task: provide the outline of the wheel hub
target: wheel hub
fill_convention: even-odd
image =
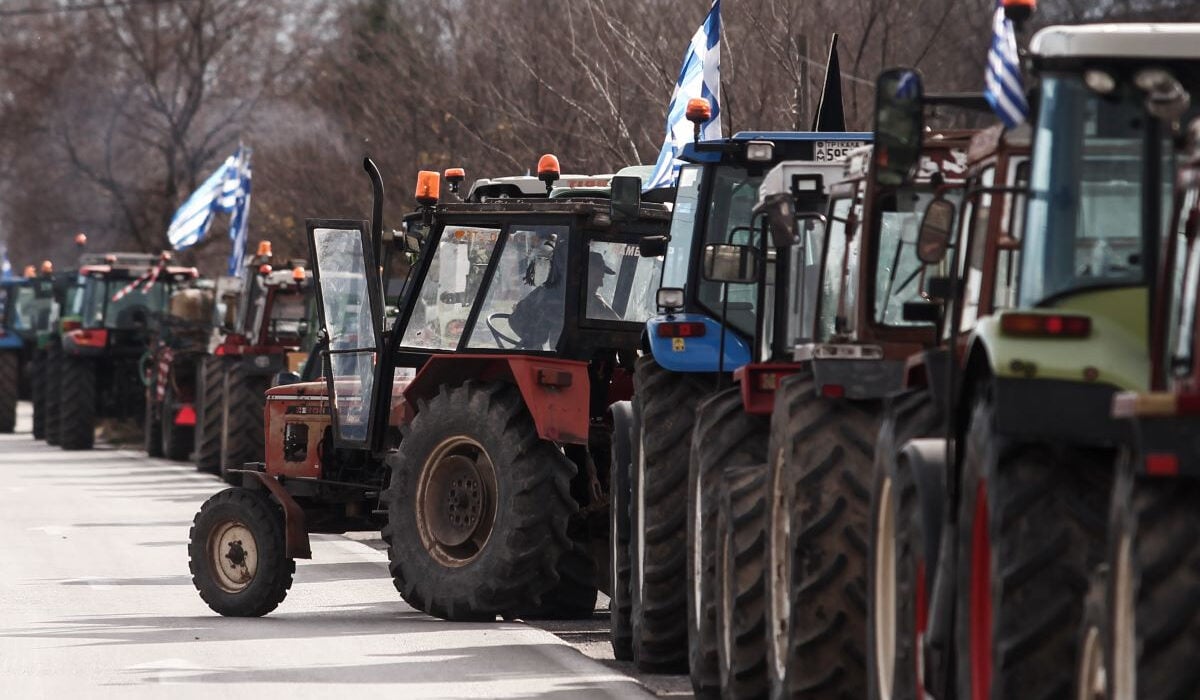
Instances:
[[[258,555],[257,543],[253,535],[246,525],[237,521],[228,521],[214,529],[209,539],[209,550],[216,582],[221,589],[229,593],[237,593],[249,586],[257,573]]]
[[[422,471],[417,496],[418,529],[428,552],[442,563],[452,566],[462,565],[471,560],[480,552],[490,535],[495,515],[495,498],[496,480],[493,466],[485,451],[474,441],[465,437],[456,437],[446,441],[431,453]]]

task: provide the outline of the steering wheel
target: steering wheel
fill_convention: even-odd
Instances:
[[[486,320],[486,324],[493,336],[499,348],[504,349],[504,342],[510,343],[514,348],[520,346],[521,341],[514,339],[503,333],[495,327],[494,320],[501,319],[507,320],[511,318],[511,313],[493,313],[488,316]]]

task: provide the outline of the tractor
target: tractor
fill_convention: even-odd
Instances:
[[[214,284],[207,280],[200,280],[192,286],[178,288],[171,293],[166,313],[156,322],[149,348],[143,357],[142,378],[146,389],[143,428],[144,448],[148,455],[180,461],[186,460],[192,452],[196,425],[196,402],[199,388],[201,362],[207,352],[214,309]]]
[[[973,264],[959,245],[946,282],[929,286],[930,296],[941,302],[946,338],[942,361],[924,362],[926,391],[913,394],[911,411],[932,406],[942,415],[925,438],[903,440],[904,433],[920,434],[897,404],[893,445],[881,439],[876,463],[923,483],[911,504],[882,510],[878,553],[895,558],[894,571],[926,569],[913,586],[927,591],[928,607],[917,614],[917,630],[880,619],[879,629],[895,636],[914,634],[915,660],[925,691],[938,698],[1068,696],[1075,680],[1072,671],[1091,573],[1105,557],[1105,519],[1118,451],[1128,446],[1133,425],[1110,414],[1114,393],[1150,389],[1162,371],[1163,337],[1149,320],[1162,318],[1161,274],[1176,130],[1197,89],[1199,25],[1131,24],[1044,28],[1032,37],[1029,64],[1040,79],[1027,186],[1014,179],[980,188],[960,219],[960,229],[981,210],[983,195],[1006,200],[1015,219],[998,245],[995,280],[1006,280],[1008,299],[986,316],[972,305]],[[919,76],[899,70],[907,98],[892,90],[877,106],[878,139],[891,143],[920,142],[922,114]],[[958,208],[954,202],[930,206],[918,246],[924,262],[941,267]],[[899,175],[914,165],[901,148],[890,161]],[[909,507],[921,517],[885,521]]]
[[[614,589],[613,647],[616,658],[632,658],[641,670],[669,672],[690,668],[697,692],[717,687],[716,647],[712,645],[710,572],[700,553],[712,551],[712,528],[705,525],[716,502],[700,493],[700,466],[691,458],[693,435],[715,440],[723,436],[698,429],[697,406],[728,383],[729,375],[758,354],[752,346],[758,324],[771,314],[757,302],[761,283],[725,283],[704,274],[703,261],[708,246],[718,244],[758,245],[750,220],[764,174],[782,160],[808,161],[807,172],[832,178],[846,152],[869,141],[869,134],[838,132],[741,132],[727,140],[689,143],[682,152],[669,237],[646,242],[644,254],[665,256],[656,301],[659,313],[648,321],[635,375],[635,397],[631,405],[618,407],[616,420],[629,427],[633,449],[627,466],[615,474],[630,485],[628,502],[623,501],[625,489],[616,489],[618,512],[629,512],[630,532],[611,538],[614,549],[609,561],[620,567],[628,550],[630,589]],[[709,108],[703,99],[691,104],[688,115],[696,125],[708,120]],[[677,496],[686,487],[687,499]]]
[[[721,679],[737,678],[736,689],[722,686],[731,697],[792,696],[805,687],[851,696],[862,692],[865,551],[854,548],[865,533],[872,445],[884,399],[900,388],[906,355],[935,341],[934,324],[905,318],[905,306],[922,303],[920,269],[915,253],[916,224],[937,190],[964,177],[969,131],[932,131],[923,150],[920,178],[902,188],[881,180],[879,144],[850,152],[836,181],[826,184],[828,203],[825,215],[806,204],[819,185],[781,167],[761,189],[755,212],[761,215],[762,245],[775,241],[774,301],[766,284],[757,301],[775,308],[753,337],[754,359],[735,372],[735,384],[699,407],[693,459],[707,468],[709,498],[725,530],[714,529],[713,543],[698,554],[712,559]],[[754,611],[735,610],[737,599],[755,599]],[[757,476],[733,467],[757,466]],[[773,275],[761,262],[761,275]],[[754,517],[734,517],[741,510]],[[819,528],[807,520],[818,516]]]
[[[42,279],[36,286],[39,296],[48,294],[50,298],[49,314],[37,316],[38,324],[35,330],[35,346],[31,370],[32,379],[33,433],[35,439],[44,439],[49,445],[58,445],[60,440],[59,418],[58,372],[61,366],[62,348],[62,327],[78,322],[78,316],[69,316],[83,288],[77,270],[67,270],[55,271],[49,262],[44,262],[42,276],[49,279],[49,290]]]
[[[148,346],[154,325],[166,309],[171,293],[181,285],[188,284],[197,278],[196,269],[172,265],[169,252],[159,255],[116,253],[104,255],[87,254],[82,257],[79,272],[81,289],[61,326],[61,355],[48,361],[46,391],[57,394],[57,404],[46,408],[55,428],[50,433],[65,450],[84,450],[93,448],[97,419],[143,419],[144,395],[139,367],[140,361]]]
[[[324,341],[324,380],[282,385],[267,391],[266,460],[235,471],[242,483],[210,498],[195,517],[189,544],[193,581],[208,606],[224,615],[264,615],[285,597],[297,559],[311,556],[307,534],[382,529],[395,586],[410,606],[448,620],[485,620],[514,616],[590,617],[598,588],[605,588],[592,551],[606,548],[608,460],[622,438],[613,434],[608,408],[632,393],[632,368],[645,320],[655,311],[652,287],[661,263],[639,255],[639,242],[666,233],[670,216],[665,205],[640,203],[638,180],[615,184],[613,200],[510,199],[480,203],[440,203],[438,173],[422,172],[417,189],[419,208],[389,245],[416,257],[395,319],[385,331],[380,259],[383,255],[382,188],[376,174],[373,223],[343,220],[311,220],[308,228]],[[549,187],[558,173],[542,172]]]
[[[1131,440],[1119,459],[1109,510],[1107,545],[1103,562],[1093,573],[1092,586],[1084,605],[1084,622],[1079,647],[1076,697],[1089,699],[1126,698],[1195,697],[1200,693],[1200,683],[1192,669],[1200,649],[1197,643],[1200,620],[1193,602],[1200,593],[1196,572],[1200,566],[1200,456],[1195,439],[1200,411],[1200,366],[1197,354],[1200,344],[1195,312],[1200,288],[1200,119],[1192,119],[1188,130],[1189,148],[1179,161],[1173,209],[1169,221],[1162,265],[1155,286],[1155,314],[1152,318],[1151,387],[1146,391],[1122,391],[1113,396],[1112,417],[1130,426]],[[1194,79],[1185,89],[1195,91]]]
[[[293,261],[277,270],[271,264],[273,257],[270,243],[264,240],[245,264],[241,276],[218,279],[215,327],[216,343],[210,353],[198,358],[194,441],[196,469],[219,474],[227,480],[237,480],[228,471],[264,459],[264,419],[265,395],[280,373],[293,373],[301,368],[316,339],[314,296],[306,261]]]
[[[24,278],[0,281],[0,433],[11,433],[15,430],[17,401],[29,397],[29,364],[34,336],[32,331],[36,312],[33,307],[36,299],[34,283],[35,279],[31,275]]]

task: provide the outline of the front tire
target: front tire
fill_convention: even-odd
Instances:
[[[1142,700],[1200,697],[1200,572],[1200,486],[1191,478],[1159,478],[1136,476],[1129,465],[1123,465],[1118,476],[1110,519],[1109,568],[1106,598],[1110,635],[1108,679],[1109,697]]]
[[[609,477],[610,519],[610,638],[615,660],[632,661],[631,597],[630,528],[630,483],[633,455],[633,432],[637,423],[631,401],[612,406],[613,436]]]
[[[11,433],[15,431],[17,405],[20,387],[20,358],[18,353],[14,351],[0,351],[0,433]]]
[[[574,543],[568,531],[569,521],[578,509],[569,489],[577,468],[554,444],[540,439],[519,390],[512,385],[469,382],[459,387],[443,387],[405,428],[400,449],[388,460],[392,465],[391,483],[383,495],[389,515],[385,531],[394,585],[410,606],[447,620],[492,620],[498,615],[513,617],[542,606],[544,597],[560,582],[563,559],[572,553]]]
[[[70,451],[92,449],[94,445],[96,402],[96,371],[92,362],[81,358],[65,357],[62,363],[62,370],[60,390],[60,436],[62,449]]]
[[[975,401],[965,440],[960,491],[955,622],[958,698],[1068,698],[1073,688],[1078,636],[1089,577],[1103,555],[1106,511],[1112,472],[1111,452],[1099,450],[1085,452],[1071,447],[1010,443],[995,435],[993,406],[985,395]]]
[[[45,440],[48,445],[60,447],[62,438],[62,402],[61,387],[64,356],[56,338],[54,342],[49,348],[44,363],[45,379],[44,396],[45,420]]]
[[[291,585],[295,568],[295,561],[286,557],[283,516],[281,509],[263,493],[242,488],[228,488],[209,498],[196,516],[189,534],[189,565],[194,586],[211,609],[224,616],[241,617],[260,617],[274,610],[284,599]]]
[[[197,419],[194,438],[195,452],[195,463],[197,470],[217,475],[221,472],[223,435],[224,387],[225,362],[221,357],[209,355],[201,359],[196,405]]]
[[[32,377],[32,432],[34,440],[45,440],[45,422],[46,414],[45,407],[46,389],[45,385],[46,379],[45,358],[40,351],[30,365],[30,369]]]
[[[231,363],[225,375],[224,392],[221,452],[222,456],[220,471],[222,478],[229,483],[239,483],[241,478],[228,471],[232,469],[241,469],[247,463],[264,461],[264,423],[265,395],[269,385],[269,377],[247,374],[245,364],[248,360]]]

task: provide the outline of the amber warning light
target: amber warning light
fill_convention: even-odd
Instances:
[[[455,168],[449,168],[444,171],[444,177],[452,192],[457,193],[466,176],[465,168],[457,167]]]
[[[53,271],[53,266],[52,262],[48,260],[44,260],[41,264],[41,272],[44,274],[51,274]]]
[[[306,275],[305,270],[301,267],[294,267],[292,271],[292,277],[295,282],[302,282],[306,279]]]
[[[435,171],[429,171],[423,170],[418,173],[415,197],[419,204],[423,206],[432,206],[438,203],[440,192],[440,175]]]
[[[272,245],[270,241],[264,240],[259,242],[256,254],[257,257],[270,257],[273,255],[272,250]]]

